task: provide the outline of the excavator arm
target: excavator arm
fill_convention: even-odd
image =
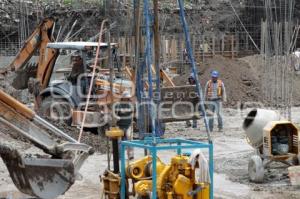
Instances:
[[[73,184],[80,168],[89,155],[93,154],[93,149],[87,145],[79,143],[74,139],[43,119],[38,116],[30,109],[0,89],[0,123],[9,129],[17,137],[23,137],[45,153],[39,155],[31,154],[25,154],[19,151],[15,148],[0,141],[0,155],[6,165],[12,179],[16,187],[22,192],[29,195],[44,199],[52,199],[65,193]]]
[[[55,62],[60,52],[56,49],[52,49],[46,48],[47,44],[54,41],[52,36],[53,28],[55,23],[52,18],[47,18],[42,21],[25,42],[23,46],[19,52],[16,57],[10,65],[11,70],[19,72],[19,76],[22,76],[15,79],[24,79],[24,75],[25,76],[29,74],[20,72],[20,71],[24,70],[29,60],[34,56],[35,52],[39,51],[39,57],[37,65],[36,72],[35,76],[41,87],[43,89],[47,87],[52,73]],[[26,88],[27,84],[29,77],[26,77],[23,82],[15,82],[14,87],[18,89]]]

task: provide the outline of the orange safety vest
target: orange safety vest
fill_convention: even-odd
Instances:
[[[213,89],[212,82],[213,84],[212,80],[209,80],[208,84],[207,93],[207,97],[209,98],[213,97]],[[222,97],[222,84],[223,84],[222,80],[217,80],[218,87],[217,88],[217,95],[218,97]]]

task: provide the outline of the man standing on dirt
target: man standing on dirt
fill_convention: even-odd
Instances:
[[[207,110],[209,118],[209,127],[211,132],[213,131],[214,123],[214,114],[216,111],[218,119],[218,124],[219,132],[223,132],[223,122],[221,112],[222,102],[226,102],[227,100],[225,88],[223,81],[219,79],[219,72],[215,70],[214,69],[211,73],[211,80],[210,80],[206,83],[205,90],[205,98],[207,106]]]

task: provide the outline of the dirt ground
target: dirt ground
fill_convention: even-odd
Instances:
[[[289,178],[287,174],[287,168],[269,169],[266,172],[264,184],[256,184],[249,182],[247,171],[248,159],[253,153],[253,149],[247,144],[244,133],[241,127],[243,119],[248,110],[241,111],[232,109],[225,109],[224,114],[225,128],[223,133],[213,132],[212,137],[214,145],[214,161],[215,167],[214,182],[214,187],[215,198],[233,199],[237,198],[241,199],[272,198],[300,198],[300,189],[290,185]],[[102,174],[107,166],[106,154],[96,153],[87,160],[81,169],[81,173],[83,177],[82,181],[77,181],[64,196],[59,197],[59,199],[69,199],[73,198],[92,199],[101,198],[102,187],[99,180],[99,175]],[[185,122],[170,123],[167,126],[165,137],[179,137],[190,138],[203,141],[206,141],[206,134],[204,130],[203,122],[199,121],[199,129],[185,128]],[[0,164],[0,198],[9,198],[16,199],[31,198],[21,194],[15,187],[12,182],[5,166],[1,159]],[[13,144],[21,150],[31,151],[32,149],[29,144],[14,140],[6,134],[6,129],[1,126],[0,134],[1,142]],[[293,108],[293,119],[295,123],[300,124],[300,108]],[[166,162],[171,154],[176,152],[162,152],[160,155]],[[143,157],[143,152],[139,151],[135,151],[135,158]],[[274,165],[277,167],[283,165]]]
[[[232,107],[224,109],[224,114],[225,128],[223,133],[213,132],[212,137],[214,145],[214,161],[215,167],[214,182],[214,188],[215,198],[233,199],[238,198],[252,199],[261,198],[300,198],[300,189],[290,185],[289,178],[287,174],[287,168],[283,168],[282,165],[275,165],[277,169],[270,169],[266,170],[264,183],[260,184],[256,184],[249,182],[247,169],[250,156],[255,152],[248,144],[245,138],[245,134],[241,128],[244,117],[248,110],[241,111],[234,108],[240,108],[235,105],[239,102],[250,101],[260,101],[261,99],[259,68],[260,64],[259,59],[255,56],[248,57],[236,60],[232,60],[218,56],[214,59],[208,59],[200,66],[200,77],[203,85],[209,77],[210,72],[213,68],[219,70],[222,78],[226,85],[229,104],[225,107]],[[89,158],[82,167],[81,172],[83,179],[76,182],[64,196],[60,196],[59,199],[69,199],[73,198],[92,199],[101,198],[102,188],[99,177],[107,167],[107,159],[105,153],[105,140],[101,137],[87,132],[84,133],[83,142],[92,145],[98,152]],[[199,121],[200,129],[185,128],[185,122],[168,123],[165,136],[168,137],[181,137],[203,141],[206,141],[207,137],[204,128],[203,121]],[[0,163],[0,198],[23,199],[28,199],[29,197],[21,194],[15,187],[1,158]],[[15,146],[21,151],[29,153],[35,150],[29,143],[23,142],[20,139],[16,140],[9,136],[10,131],[0,124],[0,142],[10,144]],[[9,84],[9,79],[0,76],[0,87],[21,101],[27,104],[33,103],[27,91],[17,91],[11,88]],[[57,126],[75,138],[78,138],[78,129],[64,126]],[[295,107],[292,111],[293,119],[296,124],[300,124],[300,108]],[[181,84],[185,83],[189,73],[175,78],[175,84]],[[294,103],[300,103],[300,87],[294,90]],[[167,162],[171,156],[170,153],[163,153],[159,155]],[[141,151],[135,151],[136,158],[144,156]],[[298,75],[295,81],[295,85],[299,85],[300,79]]]

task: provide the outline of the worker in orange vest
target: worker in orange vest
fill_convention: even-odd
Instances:
[[[219,79],[219,72],[215,70],[214,69],[211,73],[211,80],[210,80],[206,83],[205,90],[205,96],[207,107],[207,114],[209,118],[209,127],[211,132],[213,131],[214,123],[214,115],[215,111],[217,113],[218,121],[218,127],[220,132],[224,131],[223,130],[223,122],[221,112],[222,102],[226,102],[227,101],[225,87],[223,81]]]

